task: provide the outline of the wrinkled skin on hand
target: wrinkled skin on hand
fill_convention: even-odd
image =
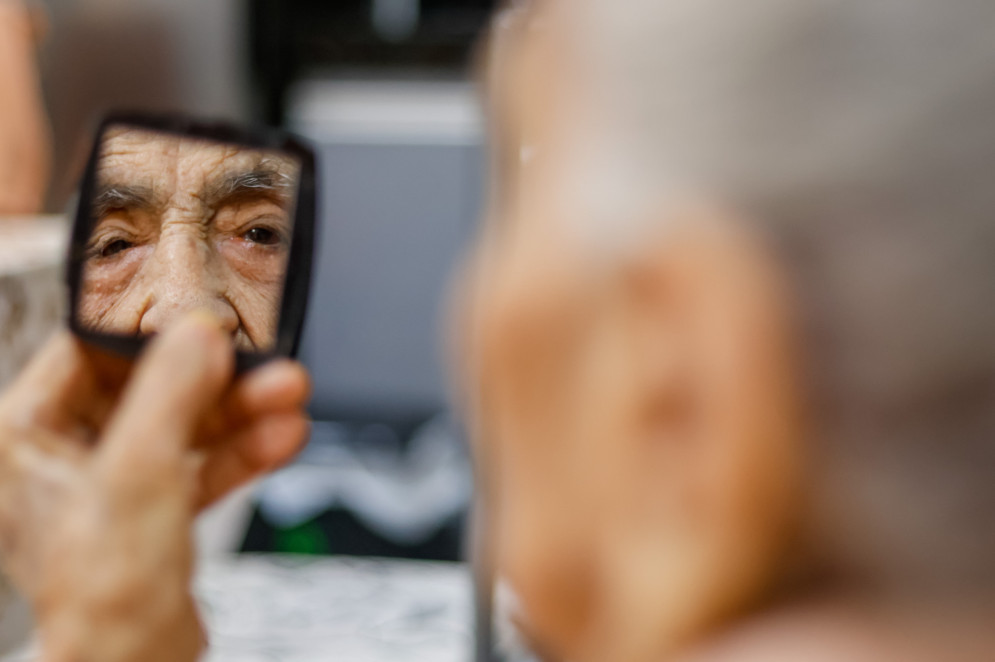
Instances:
[[[190,588],[192,561],[191,524],[198,510],[242,483],[288,460],[308,432],[303,410],[309,385],[302,367],[289,361],[273,362],[233,382],[233,346],[215,318],[197,312],[155,339],[133,370],[125,361],[94,352],[64,331],[56,335],[0,400],[0,562],[14,584],[31,602],[38,621],[46,662],[195,660],[205,643]]]

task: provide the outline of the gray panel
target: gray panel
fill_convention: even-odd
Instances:
[[[347,409],[436,407],[445,402],[445,350],[441,346],[440,323],[443,317],[448,279],[458,256],[471,235],[482,197],[483,153],[479,146],[415,144],[406,145],[337,143],[321,146],[319,156],[321,201],[318,261],[302,346],[302,358],[313,373],[315,392],[312,410],[319,417]]]

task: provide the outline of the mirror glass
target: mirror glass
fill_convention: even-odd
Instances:
[[[301,162],[290,153],[124,125],[110,125],[99,137],[93,170],[93,184],[87,200],[89,224],[82,260],[75,323],[82,329],[104,335],[152,336],[185,312],[195,309],[211,310],[230,331],[239,350],[250,353],[271,351],[277,340],[301,171]]]

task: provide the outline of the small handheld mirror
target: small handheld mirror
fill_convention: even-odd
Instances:
[[[294,355],[305,312],[312,262],[315,206],[314,157],[310,149],[290,136],[275,130],[249,131],[218,123],[201,122],[180,116],[164,117],[114,115],[101,122],[83,179],[69,254],[70,327],[90,343],[119,354],[136,356],[146,340],[187,312],[200,308],[213,312],[232,335],[240,371],[273,357]]]

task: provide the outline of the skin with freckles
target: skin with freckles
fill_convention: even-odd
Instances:
[[[100,332],[128,335],[158,334],[181,313],[200,308],[212,312],[233,337],[239,350],[264,352],[274,345],[292,231],[291,206],[295,192],[298,166],[291,157],[279,153],[129,128],[108,130],[103,139],[92,208],[94,227],[87,245],[79,312],[83,325]]]

